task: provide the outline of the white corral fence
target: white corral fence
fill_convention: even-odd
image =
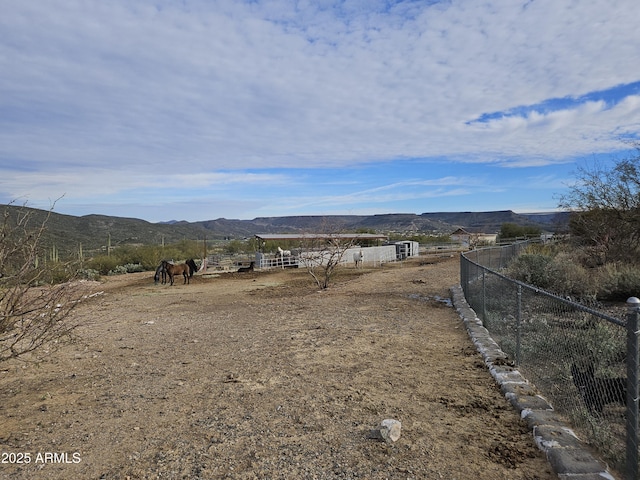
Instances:
[[[264,269],[277,268],[299,268],[299,255],[294,254],[286,256],[267,256],[260,252],[256,252],[255,263],[256,268]]]
[[[324,259],[318,257],[317,252],[306,252],[293,251],[291,255],[272,255],[256,252],[254,257],[246,255],[209,255],[202,263],[199,273],[203,274],[215,272],[235,272],[238,268],[248,266],[250,262],[254,260],[256,269],[288,268],[296,268],[305,266],[304,262],[324,263]],[[340,265],[355,265],[356,254],[362,254],[361,260],[363,266],[373,267],[419,255],[419,242],[407,241],[401,241],[389,245],[369,247],[361,247],[357,246],[347,249],[341,257]]]
[[[355,264],[354,255],[361,252],[362,254],[362,262],[363,266],[378,266],[384,263],[392,262],[397,260],[396,245],[386,245],[384,246],[379,246],[362,248],[358,247],[348,249],[345,253],[342,258],[341,264],[346,265]]]
[[[348,249],[342,254],[340,265],[355,265],[356,256],[361,253],[363,266],[375,267],[386,263],[393,262],[419,255],[419,245],[417,242],[404,241],[389,245],[369,247],[353,247]],[[303,267],[310,262],[319,265],[323,264],[327,260],[330,255],[328,252],[323,256],[316,252],[302,252],[289,256],[282,257],[278,256],[275,257],[267,256],[258,251],[255,262],[256,268],[266,269],[273,268],[292,268]]]

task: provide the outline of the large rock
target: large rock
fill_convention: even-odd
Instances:
[[[384,441],[388,443],[393,443],[397,441],[400,437],[401,433],[401,422],[397,420],[393,419],[384,419],[378,428],[371,431],[370,437]]]

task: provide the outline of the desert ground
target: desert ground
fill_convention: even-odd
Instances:
[[[319,290],[305,270],[276,270],[194,277],[189,285],[154,285],[152,272],[110,277],[88,285],[94,294],[73,310],[73,320],[81,322],[75,342],[60,348],[38,364],[16,360],[0,364],[0,478],[21,479],[465,479],[557,479],[520,418],[500,392],[470,340],[455,309],[448,302],[449,288],[459,282],[459,258],[430,259],[422,257],[375,268],[344,267],[326,290]],[[401,437],[395,442],[383,442],[370,433],[386,418],[402,422]]]

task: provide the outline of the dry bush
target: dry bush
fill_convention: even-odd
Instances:
[[[59,269],[66,270],[59,262],[45,262],[42,253],[43,236],[48,216],[41,224],[31,225],[32,211],[26,209],[11,213],[5,209],[0,228],[0,362],[38,352],[46,352],[43,347],[47,346],[49,350],[70,337],[76,326],[68,321],[69,314],[82,297],[82,283],[70,281],[56,284],[51,282],[59,278]]]
[[[304,252],[300,257],[300,263],[313,278],[319,288],[324,289],[328,288],[329,284],[348,249],[354,246],[356,238],[342,238],[337,235],[333,236],[329,235],[325,237],[311,238],[304,241]]]
[[[640,272],[636,265],[625,264],[617,262],[607,264],[599,268],[597,276],[599,288],[598,297],[603,300],[626,301],[629,297],[636,296],[640,296]]]

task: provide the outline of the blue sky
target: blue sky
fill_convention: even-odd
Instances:
[[[640,136],[640,31],[637,27],[637,0],[528,0],[477,1],[289,0],[111,0],[105,3],[77,0],[0,1],[0,203],[17,202],[72,215],[105,214],[157,221],[276,216],[506,210],[537,212],[557,209],[558,197],[574,180],[575,167],[593,162],[610,162],[630,155],[630,144]]]

